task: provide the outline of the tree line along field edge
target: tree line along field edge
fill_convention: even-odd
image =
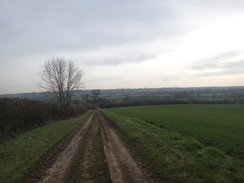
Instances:
[[[244,115],[243,113],[244,109],[244,105],[156,105],[154,106],[123,107],[106,109],[108,110],[120,114],[129,116],[141,119],[155,126],[162,128],[166,128],[177,131],[186,136],[189,136],[195,138],[200,141],[204,144],[210,146],[214,146],[219,148],[230,154],[239,158],[244,159]]]

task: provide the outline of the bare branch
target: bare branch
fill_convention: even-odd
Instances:
[[[46,92],[49,92],[54,93],[59,103],[66,104],[70,104],[74,89],[75,90],[82,89],[83,85],[83,81],[82,80],[84,76],[83,71],[81,70],[76,66],[75,66],[73,61],[67,61],[63,58],[55,57],[57,58],[53,58],[50,60],[46,61],[41,70],[40,71],[40,76],[41,82],[38,83],[39,88],[40,88]]]

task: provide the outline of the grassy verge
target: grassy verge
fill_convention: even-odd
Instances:
[[[179,132],[187,136],[190,136],[199,140],[204,144],[214,146],[221,149],[231,155],[236,156],[244,161],[244,145],[243,141],[244,137],[244,105],[159,105],[157,106],[145,106],[133,107],[113,108],[109,109],[110,111],[129,116],[141,119],[158,127],[163,128],[168,128]]]
[[[0,182],[8,183],[11,182],[22,182],[26,181],[33,171],[44,162],[45,158],[51,153],[55,146],[63,140],[69,133],[80,125],[89,114],[87,113],[81,117],[68,120],[61,121],[44,127],[33,130],[27,133],[21,135],[12,140],[8,141],[4,143],[0,144]]]
[[[120,115],[104,110],[105,115],[114,122],[124,136],[127,142],[140,158],[152,172],[154,176],[165,182],[224,182],[244,182],[244,166],[243,162],[237,160],[227,155],[220,150],[214,147],[206,147],[193,138],[186,138],[177,132],[165,129],[161,129],[138,119]]]

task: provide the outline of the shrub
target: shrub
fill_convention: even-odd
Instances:
[[[177,142],[176,143],[176,147],[180,148],[178,149],[189,150],[198,150],[202,148],[203,148],[203,146],[200,142],[193,138],[186,138],[188,139],[181,140]]]

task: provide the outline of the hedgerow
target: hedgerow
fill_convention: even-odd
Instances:
[[[86,107],[80,106],[69,106],[69,107],[62,105],[50,103],[47,103],[25,99],[17,98],[0,98],[0,142],[4,137],[14,136],[19,134],[23,132],[46,124],[52,122],[59,120],[66,119],[77,116],[87,111]]]

